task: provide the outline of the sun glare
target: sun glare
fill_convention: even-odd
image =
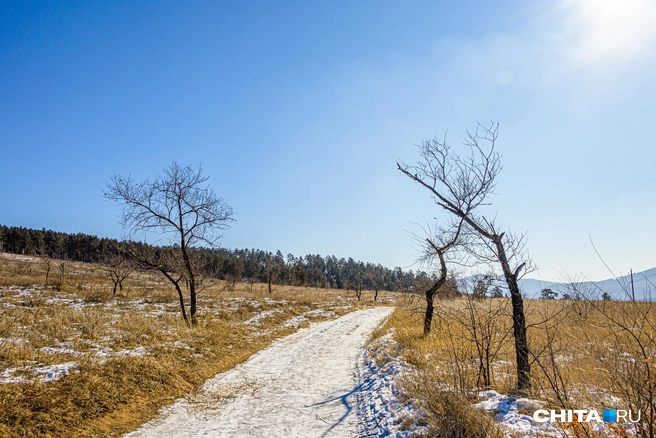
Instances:
[[[652,0],[626,0],[622,1],[614,0],[565,0],[563,5],[568,12],[567,29],[566,33],[571,44],[572,55],[577,61],[586,62],[594,62],[606,60],[615,60],[619,61],[644,56],[650,56],[650,51],[656,40],[656,3]]]

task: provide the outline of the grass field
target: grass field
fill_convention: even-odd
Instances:
[[[38,258],[0,253],[0,436],[120,436],[155,416],[157,410],[181,396],[192,396],[206,379],[233,367],[276,340],[316,320],[333,318],[356,309],[375,304],[367,291],[358,302],[353,291],[276,286],[270,295],[265,284],[228,284],[218,281],[199,295],[199,326],[190,328],[183,324],[175,291],[158,275],[142,272],[125,281],[123,290],[113,296],[111,282],[102,265],[70,262],[52,261],[47,286],[45,282],[45,264]],[[517,415],[530,416],[538,407],[562,409],[628,409],[641,412],[641,421],[630,427],[620,424],[600,426],[575,422],[556,424],[556,431],[545,430],[545,437],[564,433],[579,437],[653,435],[656,423],[656,306],[651,303],[575,300],[526,300],[533,391],[524,400],[513,396],[516,380],[510,304],[506,299],[475,300],[462,298],[437,301],[431,335],[423,336],[423,301],[414,295],[400,296],[383,292],[378,301],[400,305],[383,328],[375,332],[379,337],[391,332],[394,350],[413,372],[401,381],[406,398],[411,399],[424,413],[433,436],[500,436],[517,431],[491,421],[500,410],[471,407],[496,393],[518,410]]]
[[[631,434],[648,437],[653,435],[656,425],[656,392],[654,362],[656,351],[656,304],[606,301],[525,300],[530,348],[532,353],[532,392],[518,413],[530,416],[540,407],[560,409],[620,409],[641,411],[641,421],[627,427],[623,424],[553,423],[558,430],[547,436],[560,436],[565,429],[570,436],[623,436]],[[415,297],[403,300],[381,333],[392,332],[399,353],[413,370],[412,378],[405,381],[405,392],[425,410],[437,436],[449,436],[452,431],[440,434],[453,425],[439,424],[439,418],[459,419],[462,436],[494,436],[498,430],[481,411],[472,410],[471,405],[481,401],[493,391],[512,396],[516,383],[510,302],[506,299],[471,300],[463,298],[438,301],[431,335],[423,336],[423,302]],[[518,397],[508,397],[506,401],[513,404]],[[500,410],[492,410],[491,415],[498,414]]]
[[[275,339],[291,333],[312,321],[333,318],[361,307],[373,305],[372,294],[365,292],[359,303],[351,291],[275,286],[271,295],[264,284],[237,284],[235,288],[218,281],[199,295],[199,326],[188,329],[180,315],[177,294],[162,277],[149,273],[138,273],[124,282],[124,289],[113,297],[111,280],[101,265],[70,262],[53,261],[47,286],[45,282],[46,267],[39,258],[0,253],[0,436],[118,436],[135,428],[155,415],[158,409],[179,397],[191,394],[207,379],[240,363]],[[395,299],[394,294],[382,293],[382,302]]]

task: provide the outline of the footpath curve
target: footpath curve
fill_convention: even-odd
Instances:
[[[198,395],[179,400],[162,411],[158,417],[125,437],[129,438],[204,437],[288,437],[292,438],[329,437],[357,437],[356,393],[358,389],[356,374],[356,361],[372,330],[391,314],[393,308],[377,307],[349,313],[337,319],[314,324],[274,343],[251,357],[248,361],[207,381]]]

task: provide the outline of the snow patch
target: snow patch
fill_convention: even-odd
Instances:
[[[33,382],[37,379],[46,383],[58,380],[62,377],[73,372],[77,372],[78,362],[66,362],[66,363],[36,367],[27,366],[16,368],[10,368],[0,372],[0,384]]]
[[[72,349],[67,348],[53,347],[47,346],[45,347],[39,348],[39,352],[40,351],[47,354],[61,354],[80,355],[80,353]]]
[[[99,347],[94,348],[96,357],[101,358],[126,357],[139,357],[143,356],[147,354],[147,348],[140,346],[133,349],[126,349],[118,351],[113,351],[110,349]]]
[[[421,412],[409,402],[402,402],[402,391],[398,382],[399,378],[410,372],[408,365],[388,352],[396,350],[395,341],[392,340],[392,332],[378,339],[363,351],[358,361],[358,373],[360,380],[357,409],[359,436],[368,438],[381,437],[406,438],[422,436],[428,431],[427,426],[419,426],[417,420],[422,417]],[[408,430],[410,424],[413,430]]]
[[[331,311],[327,311],[322,309],[317,309],[308,312],[305,314],[311,317],[331,317],[335,315],[335,313]]]
[[[563,436],[563,431],[554,427],[550,422],[542,423],[538,423],[533,419],[532,414],[534,411],[541,408],[543,404],[539,401],[525,398],[520,398],[502,395],[493,390],[479,392],[478,395],[482,400],[475,404],[474,407],[481,408],[488,412],[492,413],[496,422],[498,422],[504,431],[518,434],[521,436],[530,436],[559,437]]]
[[[259,325],[262,320],[272,316],[276,314],[277,313],[282,313],[282,311],[278,309],[272,309],[274,310],[264,311],[259,313],[254,316],[248,320],[243,323],[246,325]]]
[[[308,318],[302,315],[301,316],[297,316],[293,318],[292,318],[284,324],[285,329],[286,328],[292,327],[294,328],[298,328],[301,323],[308,320]]]
[[[0,344],[4,343],[7,344],[13,344],[18,345],[29,342],[23,339],[24,338],[14,337],[4,338],[0,337]]]

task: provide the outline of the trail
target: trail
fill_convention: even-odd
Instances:
[[[197,396],[182,399],[162,411],[159,417],[126,436],[127,438],[150,437],[154,438],[177,437],[353,437],[357,435],[356,394],[360,388],[356,376],[356,361],[371,331],[391,313],[392,309],[379,307],[353,312],[335,320],[318,323],[276,342],[253,356],[246,362],[207,381]]]

